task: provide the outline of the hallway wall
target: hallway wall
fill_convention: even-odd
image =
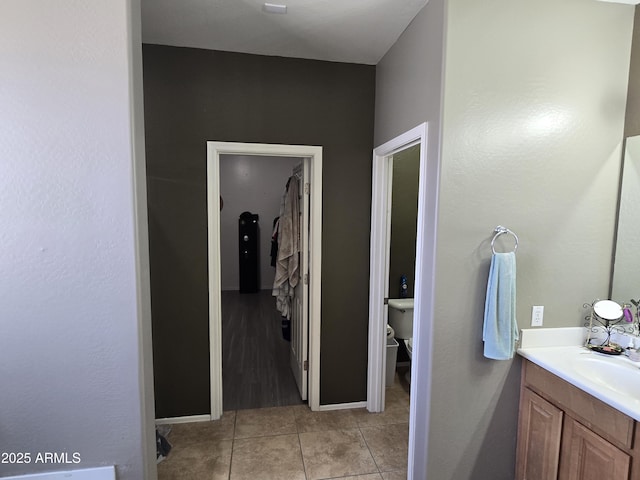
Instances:
[[[206,144],[207,140],[265,143],[323,145],[323,233],[321,357],[321,405],[366,400],[367,361],[369,247],[375,68],[370,66],[253,55],[154,45],[143,45],[145,116],[148,174],[148,193],[152,291],[154,368],[157,416],[166,417],[209,413],[206,174]]]
[[[115,465],[118,480],[156,479],[156,464],[151,375],[144,375],[152,360],[146,341],[150,334],[144,161],[142,134],[142,98],[139,0],[115,0],[107,2],[4,0],[0,9],[0,105],[0,245],[0,324],[0,443],[2,452],[29,453],[31,462],[0,463],[0,477]],[[39,462],[37,454],[68,452],[70,462],[78,455],[81,463]]]

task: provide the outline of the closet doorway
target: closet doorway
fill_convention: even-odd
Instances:
[[[233,228],[236,233],[231,235],[237,242],[241,241],[237,226],[229,225],[228,211],[221,215],[221,207],[231,208],[226,198],[221,198],[221,173],[230,168],[239,169],[248,168],[251,162],[280,162],[280,169],[299,165],[291,171],[292,179],[298,179],[300,204],[300,277],[291,306],[291,323],[290,364],[302,399],[307,400],[312,410],[319,408],[320,282],[321,240],[321,189],[322,147],[214,142],[207,142],[207,189],[209,253],[209,325],[211,388],[211,419],[220,418],[223,410],[223,395],[224,387],[222,375],[223,335],[222,301],[225,301],[225,321],[238,321],[243,314],[264,305],[269,309],[269,300],[276,304],[276,297],[269,298],[270,288],[265,286],[273,281],[274,270],[263,264],[258,270],[263,272],[263,279],[257,281],[259,293],[249,293],[244,300],[241,293],[226,291],[239,273],[229,269],[230,262],[238,262],[238,255],[229,255],[228,238],[221,239],[221,222],[224,216],[226,237]],[[259,218],[261,244],[270,243],[273,217],[269,218]],[[241,181],[242,172],[235,171],[236,181]],[[232,375],[238,366],[224,369]],[[256,346],[255,331],[253,335],[254,350]],[[224,280],[221,274],[226,264]],[[236,308],[243,303],[242,309]],[[264,248],[260,256],[264,257]],[[253,326],[262,327],[259,323]]]

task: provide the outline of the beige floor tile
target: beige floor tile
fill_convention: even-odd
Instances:
[[[211,440],[233,439],[236,411],[224,412],[222,417],[218,420],[212,421],[175,424],[171,425],[171,430],[166,438],[172,444],[183,446],[200,443]]]
[[[297,433],[294,414],[293,407],[274,407],[272,408],[266,408],[246,410],[238,410],[236,414],[235,439],[264,436]]]
[[[353,429],[357,428],[356,418],[351,410],[313,411],[306,405],[293,407],[294,411],[297,430],[300,433],[318,431],[322,431],[344,429]]]
[[[224,480],[228,479],[231,460],[232,445],[233,439],[213,440],[203,441],[197,444],[184,445],[175,445],[172,449],[167,458],[158,465],[158,480],[190,480],[194,479],[211,480]]]
[[[405,480],[407,479],[407,475],[406,470],[401,470],[403,471],[387,472],[383,472],[381,475],[383,479],[384,480]]]
[[[385,390],[385,411],[380,413],[371,413],[364,409],[357,409],[352,411],[359,427],[394,424],[401,423],[408,423],[409,419],[409,411],[410,399],[409,394],[401,388],[389,388]]]
[[[386,400],[385,411],[380,413],[370,413],[365,409],[353,410],[354,414],[359,427],[394,424],[401,423],[408,423],[409,419],[409,407],[394,398],[390,398]]]
[[[305,474],[298,437],[296,434],[286,435],[268,436],[240,439],[234,440],[230,480],[305,480]]]
[[[387,388],[400,389],[404,390],[408,392],[410,385],[407,379],[406,374],[408,373],[410,377],[410,368],[398,366],[396,373],[394,377],[394,381],[393,385],[387,387]]]
[[[409,408],[410,400],[410,394],[400,387],[401,388],[392,388],[386,389],[385,398],[386,396],[386,403],[392,405],[402,405]]]
[[[339,480],[381,480],[382,478],[380,474],[376,473],[372,474],[360,475],[344,477],[340,477]]]
[[[379,472],[359,429],[354,430],[337,430],[303,433],[299,434],[305,468],[308,480],[322,479],[366,474]]]
[[[407,462],[409,425],[406,423],[361,428],[361,431],[368,446],[380,471],[396,471],[406,468]]]

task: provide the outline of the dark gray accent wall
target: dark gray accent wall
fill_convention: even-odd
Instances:
[[[321,405],[366,400],[370,212],[375,83],[375,67],[369,66],[152,45],[143,45],[146,134],[155,385],[157,418],[209,413],[206,169],[206,140],[222,141],[318,145],[323,147],[323,229],[321,363]]]
[[[390,256],[389,265],[389,298],[400,298],[400,279],[403,274],[407,277],[407,297],[414,298],[416,241],[417,234],[418,200],[420,162],[420,145],[416,145],[393,155],[392,195]]]

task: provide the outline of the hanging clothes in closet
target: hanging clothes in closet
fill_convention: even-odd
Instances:
[[[275,275],[272,293],[276,298],[276,308],[286,320],[290,320],[292,300],[295,288],[299,281],[299,253],[300,249],[299,224],[300,213],[299,192],[299,179],[295,176],[290,176],[281,203],[279,216],[274,233],[277,238],[278,245]]]

